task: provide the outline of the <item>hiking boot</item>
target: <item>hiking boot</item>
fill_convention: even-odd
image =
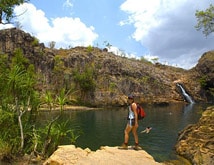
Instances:
[[[122,149],[127,150],[128,149],[128,145],[127,145],[123,143],[122,145],[118,147],[118,149]]]
[[[136,145],[132,148],[137,151],[139,150],[142,150],[142,147],[138,146],[140,145]]]

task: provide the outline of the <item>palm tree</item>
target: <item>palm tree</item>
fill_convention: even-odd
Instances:
[[[64,109],[64,105],[66,104],[67,96],[68,92],[66,95],[64,87],[60,92],[59,96],[57,96],[57,102],[60,106],[60,110],[61,114]]]
[[[8,75],[7,80],[7,90],[8,96],[6,96],[10,98],[10,101],[7,103],[10,104],[15,105],[14,109],[12,109],[12,111],[17,113],[18,117],[18,121],[20,130],[21,142],[20,148],[21,152],[23,150],[24,142],[24,134],[22,121],[22,117],[25,112],[29,109],[31,101],[31,97],[32,97],[34,91],[33,87],[34,83],[33,78],[26,70],[17,65],[13,65]]]
[[[45,102],[48,104],[50,112],[52,110],[53,104],[53,100],[52,93],[49,91],[48,90],[45,94],[45,98],[44,96],[45,100]]]

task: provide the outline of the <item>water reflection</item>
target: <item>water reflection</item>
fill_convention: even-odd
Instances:
[[[176,104],[171,104],[173,105],[159,107],[161,106],[144,105],[144,108],[147,115],[143,121],[140,121],[139,127],[139,142],[142,147],[145,150],[154,157],[156,161],[163,161],[175,158],[174,147],[177,137],[179,131],[189,124],[196,123],[199,119],[201,115],[201,110],[204,110],[207,105],[194,104],[190,105]],[[66,111],[63,118],[71,120],[73,125],[78,125],[84,133],[80,137],[77,142],[77,146],[84,148],[89,148],[92,150],[96,150],[100,148],[100,146],[119,146],[123,141],[123,133],[126,123],[127,108],[112,108],[110,109],[99,110],[83,111]],[[144,133],[140,134],[144,129],[149,126],[153,128],[148,134]],[[130,145],[134,144],[134,139],[131,133],[130,136]],[[72,128],[72,124],[70,127]]]

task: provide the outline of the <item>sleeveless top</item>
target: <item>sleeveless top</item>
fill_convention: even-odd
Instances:
[[[130,120],[135,118],[134,112],[132,110],[131,106],[132,104],[128,106],[128,119]]]

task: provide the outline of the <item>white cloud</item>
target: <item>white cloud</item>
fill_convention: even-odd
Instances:
[[[19,15],[19,14],[24,12],[24,14],[23,14],[18,17],[17,16],[17,21],[21,23],[22,29],[30,33],[36,37],[41,41],[39,42],[44,42],[47,47],[49,42],[54,41],[56,42],[56,47],[59,48],[63,48],[79,46],[84,46],[93,45],[93,43],[96,39],[98,36],[94,31],[94,27],[87,27],[79,18],[65,17],[57,18],[53,18],[50,20],[46,17],[44,12],[41,10],[36,9],[35,5],[28,3],[15,7],[15,14]],[[71,2],[69,1],[65,1],[69,4]]]
[[[66,0],[63,4],[63,7],[68,8],[72,8],[73,6],[72,2],[70,0]]]
[[[140,57],[135,54],[132,53],[130,54],[127,53],[117,47],[113,46],[109,46],[111,47],[106,47],[108,50],[108,52],[111,52],[115,54],[116,55],[123,57],[131,58],[140,59]]]
[[[209,6],[210,0],[197,1],[191,0],[188,1],[184,0],[153,0],[149,1],[145,0],[126,0],[120,7],[120,9],[128,14],[128,18],[120,22],[121,27],[123,25],[130,24],[134,26],[135,30],[132,35],[132,38],[139,42],[150,51],[151,56],[158,56],[161,61],[166,61],[170,64],[174,64],[181,67],[190,68],[195,65],[202,54],[206,51],[211,50],[213,46],[214,38],[210,38],[206,39],[201,32],[196,31],[194,27],[196,24],[195,11],[198,9],[203,10]]]
[[[4,29],[11,28],[14,26],[10,24],[0,24],[0,29]]]
[[[37,10],[35,6],[29,3],[30,4],[26,3],[25,4],[15,7],[14,11],[16,15],[20,15],[17,17],[16,16],[16,21],[18,21],[21,25],[23,29],[29,31],[27,32],[32,32],[37,34],[43,32],[49,31],[51,27],[50,28],[49,21],[45,16],[45,13],[41,10]]]
[[[155,61],[156,63],[159,59],[158,58],[158,56],[155,56],[149,54],[142,56],[147,60],[154,63]],[[156,60],[157,60],[157,61],[156,62]]]

